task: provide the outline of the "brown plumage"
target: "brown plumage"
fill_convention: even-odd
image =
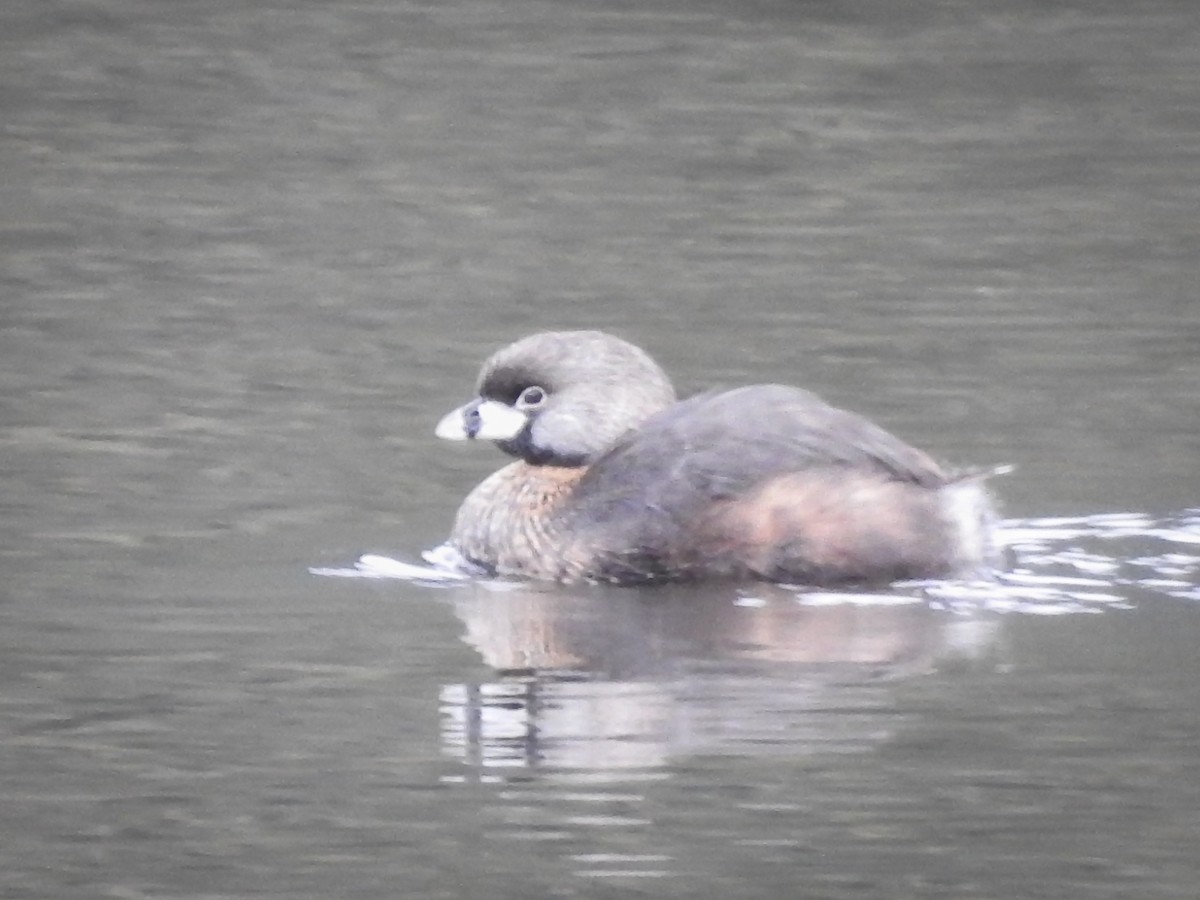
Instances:
[[[458,511],[450,542],[465,558],[498,574],[567,581],[596,580],[628,584],[706,578],[754,578],[819,585],[865,584],[968,573],[991,562],[991,509],[980,478],[948,476],[930,457],[857,415],[830,406],[808,391],[776,385],[760,385],[701,395],[677,403],[668,377],[641,349],[601,332],[549,332],[530,336],[497,352],[485,363],[477,383],[479,397],[443,418],[436,433],[447,439],[488,438],[519,460],[497,471],[472,491]]]

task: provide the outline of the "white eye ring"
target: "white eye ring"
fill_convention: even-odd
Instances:
[[[542,387],[535,385],[531,385],[523,390],[518,397],[514,405],[515,409],[524,410],[535,409],[544,403],[548,395],[546,391]]]

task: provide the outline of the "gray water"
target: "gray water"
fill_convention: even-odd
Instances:
[[[7,1],[0,17],[0,896],[15,898],[456,897],[1187,898],[1200,891],[1200,465],[1200,14],[1192,2],[576,2]],[[796,382],[875,419],[952,464],[1016,465],[998,482],[1015,569],[998,586],[909,586],[885,597],[832,597],[772,588],[639,592],[315,577],[309,567],[349,567],[365,551],[412,561],[444,537],[459,498],[500,459],[489,447],[439,447],[431,427],[468,394],[478,362],[498,344],[543,327],[607,327],[647,347],[687,391],[757,381]]]

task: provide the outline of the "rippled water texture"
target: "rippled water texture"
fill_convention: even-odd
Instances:
[[[1200,512],[1200,13],[1193,2],[716,2],[309,2],[6,0],[0,13],[0,896],[17,898],[756,897],[1195,900],[1200,879]],[[443,541],[459,499],[501,460],[490,447],[438,445],[432,426],[469,395],[478,362],[499,344],[542,327],[606,327],[648,348],[687,393],[719,384],[795,382],[874,419],[953,465],[1016,467],[996,482],[1012,566],[992,582],[912,584],[851,596],[774,586],[638,591],[438,580],[420,554]]]

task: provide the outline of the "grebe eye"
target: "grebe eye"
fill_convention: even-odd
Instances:
[[[521,392],[516,401],[515,408],[525,410],[534,409],[540,406],[545,400],[547,396],[547,392],[539,386],[534,385],[526,388]]]

